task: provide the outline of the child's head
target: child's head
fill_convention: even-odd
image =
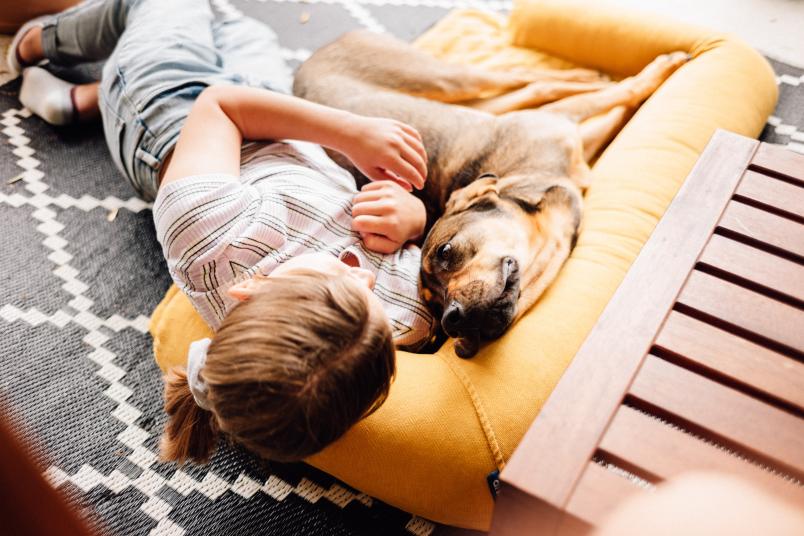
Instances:
[[[260,455],[276,461],[295,461],[312,455],[340,437],[350,427],[379,406],[386,397],[395,368],[394,349],[389,324],[381,303],[371,291],[373,278],[330,257],[331,261],[306,254],[306,263],[287,263],[267,277],[258,277],[233,289],[231,293],[243,301],[228,314],[209,347],[205,364],[199,375],[206,386],[209,411],[202,411],[191,394],[184,368],[172,368],[166,377],[165,407],[169,417],[162,442],[162,457],[168,460],[206,461],[216,445],[219,430]]]

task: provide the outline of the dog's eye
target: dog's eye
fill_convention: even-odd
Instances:
[[[448,260],[450,256],[452,248],[449,243],[445,243],[440,246],[437,250],[437,255],[439,259],[444,260]]]
[[[540,200],[535,203],[524,199],[518,198],[513,199],[521,209],[530,214],[538,212],[542,209],[542,201]]]

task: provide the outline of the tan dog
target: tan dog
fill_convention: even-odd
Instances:
[[[613,85],[594,71],[582,70],[503,73],[444,63],[392,38],[363,31],[350,33],[316,52],[298,70],[293,91],[297,96],[364,115],[389,117],[408,123],[421,133],[428,156],[428,180],[420,195],[427,206],[429,231],[423,245],[422,275],[423,293],[447,334],[458,338],[456,353],[469,358],[477,352],[480,341],[494,339],[531,306],[555,278],[574,245],[581,215],[581,189],[587,185],[590,170],[587,162],[617,133],[629,111],[640,104],[688,57],[682,52],[660,57],[634,77]],[[339,163],[359,174],[341,155],[333,154]],[[581,121],[601,115],[583,126]],[[481,99],[490,93],[498,96]]]

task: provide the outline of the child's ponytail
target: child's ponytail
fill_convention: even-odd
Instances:
[[[172,367],[164,377],[165,389],[165,408],[168,418],[160,444],[160,457],[165,461],[175,461],[181,464],[188,460],[199,463],[207,462],[217,445],[219,430],[214,415],[198,406],[189,388],[185,367]]]

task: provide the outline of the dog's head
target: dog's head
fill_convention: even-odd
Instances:
[[[536,179],[522,174],[499,178],[492,174],[484,174],[467,186],[452,193],[446,205],[444,214],[432,227],[422,247],[422,267],[423,297],[436,315],[441,317],[441,325],[448,336],[459,338],[455,351],[462,357],[472,357],[477,351],[480,341],[498,338],[515,319],[530,307],[556,275],[573,246],[580,219],[581,194],[577,187],[566,179]]]

